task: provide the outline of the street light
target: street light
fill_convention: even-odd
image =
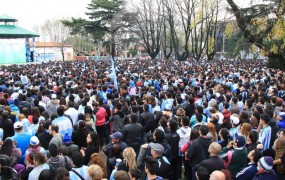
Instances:
[[[43,38],[44,36],[44,62],[45,60],[45,55],[46,57],[45,52],[45,36],[48,34],[44,34]]]

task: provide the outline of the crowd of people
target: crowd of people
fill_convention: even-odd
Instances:
[[[0,161],[1,167],[0,176],[5,179],[52,180],[99,180],[103,179],[120,180],[136,179],[145,180],[178,179],[195,180],[229,180],[233,179],[242,180],[272,180],[285,179],[285,82],[284,71],[266,68],[260,61],[216,60],[210,61],[132,60],[115,61],[115,69],[111,70],[110,60],[99,61],[80,61],[50,62],[39,64],[1,66],[0,73]]]

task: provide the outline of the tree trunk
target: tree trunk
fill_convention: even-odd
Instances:
[[[268,62],[267,66],[270,68],[282,69],[283,71],[285,68],[285,57],[281,55],[278,54],[274,54],[272,53],[268,55]]]
[[[115,35],[113,34],[111,34],[111,46],[110,50],[111,56],[113,59],[114,61],[115,59]]]

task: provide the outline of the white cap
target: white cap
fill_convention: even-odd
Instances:
[[[235,125],[238,125],[240,122],[239,118],[231,115],[230,117],[230,121],[231,119]]]
[[[36,136],[32,136],[30,140],[30,145],[33,145],[34,146],[39,144],[39,140]]]
[[[23,125],[21,122],[15,122],[14,125],[14,129],[18,129],[24,126]]]
[[[57,98],[56,94],[52,94],[51,97],[52,99],[56,99]]]

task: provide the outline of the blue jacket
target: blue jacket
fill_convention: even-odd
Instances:
[[[258,172],[254,177],[252,180],[278,180],[279,178],[275,171],[273,170],[270,171]]]
[[[249,166],[245,168],[236,175],[236,180],[250,180],[256,175],[257,171],[257,164],[255,163],[253,164],[249,164]]]

